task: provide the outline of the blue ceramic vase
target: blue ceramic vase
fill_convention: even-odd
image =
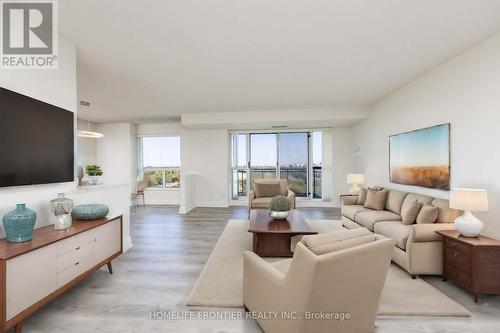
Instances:
[[[25,204],[17,204],[17,208],[4,216],[2,221],[3,225],[6,235],[7,242],[16,243],[26,242],[32,240],[33,231],[37,216],[36,212],[28,208],[27,209]]]
[[[100,204],[90,204],[86,205],[82,205],[76,206],[71,210],[71,215],[73,219],[84,220],[95,220],[104,218],[109,212],[108,206]]]

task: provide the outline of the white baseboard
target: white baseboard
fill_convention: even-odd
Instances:
[[[216,208],[227,208],[229,207],[229,203],[226,201],[197,201],[196,203],[196,207]]]

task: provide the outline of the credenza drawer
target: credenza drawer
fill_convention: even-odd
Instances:
[[[473,272],[472,271],[472,260],[471,256],[451,249],[447,247],[444,248],[445,261],[450,264],[459,268],[469,273]]]
[[[449,239],[445,239],[444,243],[444,247],[449,249],[466,255],[470,255],[472,250],[471,251],[471,247],[468,246],[456,241]]]
[[[91,231],[87,231],[82,233],[63,240],[57,243],[57,255],[60,256],[69,252],[77,248],[87,244],[95,241],[94,233]]]
[[[57,272],[60,272],[72,266],[86,258],[90,256],[94,257],[94,241],[86,244],[78,247],[73,250],[62,255],[57,257]]]
[[[472,274],[468,272],[464,271],[457,267],[448,263],[445,263],[445,267],[446,277],[457,282],[459,284],[466,288],[471,288],[472,286]]]
[[[63,286],[74,279],[94,266],[94,258],[92,255],[80,261],[75,263],[68,268],[58,273],[57,274],[57,286],[58,288]]]

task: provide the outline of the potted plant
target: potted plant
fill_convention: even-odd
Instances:
[[[281,196],[276,196],[271,199],[270,204],[270,216],[274,218],[275,219],[286,219],[288,216],[290,212],[290,202],[288,198],[280,195]]]
[[[96,165],[87,165],[85,168],[86,173],[88,176],[90,180],[89,183],[90,185],[94,185],[98,184],[99,180],[103,173],[103,172],[100,166]]]

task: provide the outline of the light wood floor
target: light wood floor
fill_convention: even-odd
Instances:
[[[200,308],[196,309],[185,307],[183,303],[200,273],[227,221],[233,218],[247,218],[246,208],[209,208],[197,209],[184,216],[177,214],[178,207],[148,207],[132,213],[131,230],[134,247],[114,262],[115,275],[109,275],[105,269],[101,269],[79,285],[28,319],[24,327],[24,332],[176,332],[224,333],[235,332],[261,332],[255,321],[242,319],[207,320],[187,319],[151,319],[151,311],[163,311],[167,314],[172,312],[185,317],[184,311],[190,311],[191,316],[204,315]],[[472,311],[473,318],[390,317],[378,318],[376,332],[500,332],[500,296],[482,296],[478,305],[473,303],[469,294],[461,289],[436,277],[424,278],[433,285]],[[308,219],[339,219],[339,209],[307,209],[300,210]],[[209,309],[221,315],[234,311],[242,313],[239,309]]]

